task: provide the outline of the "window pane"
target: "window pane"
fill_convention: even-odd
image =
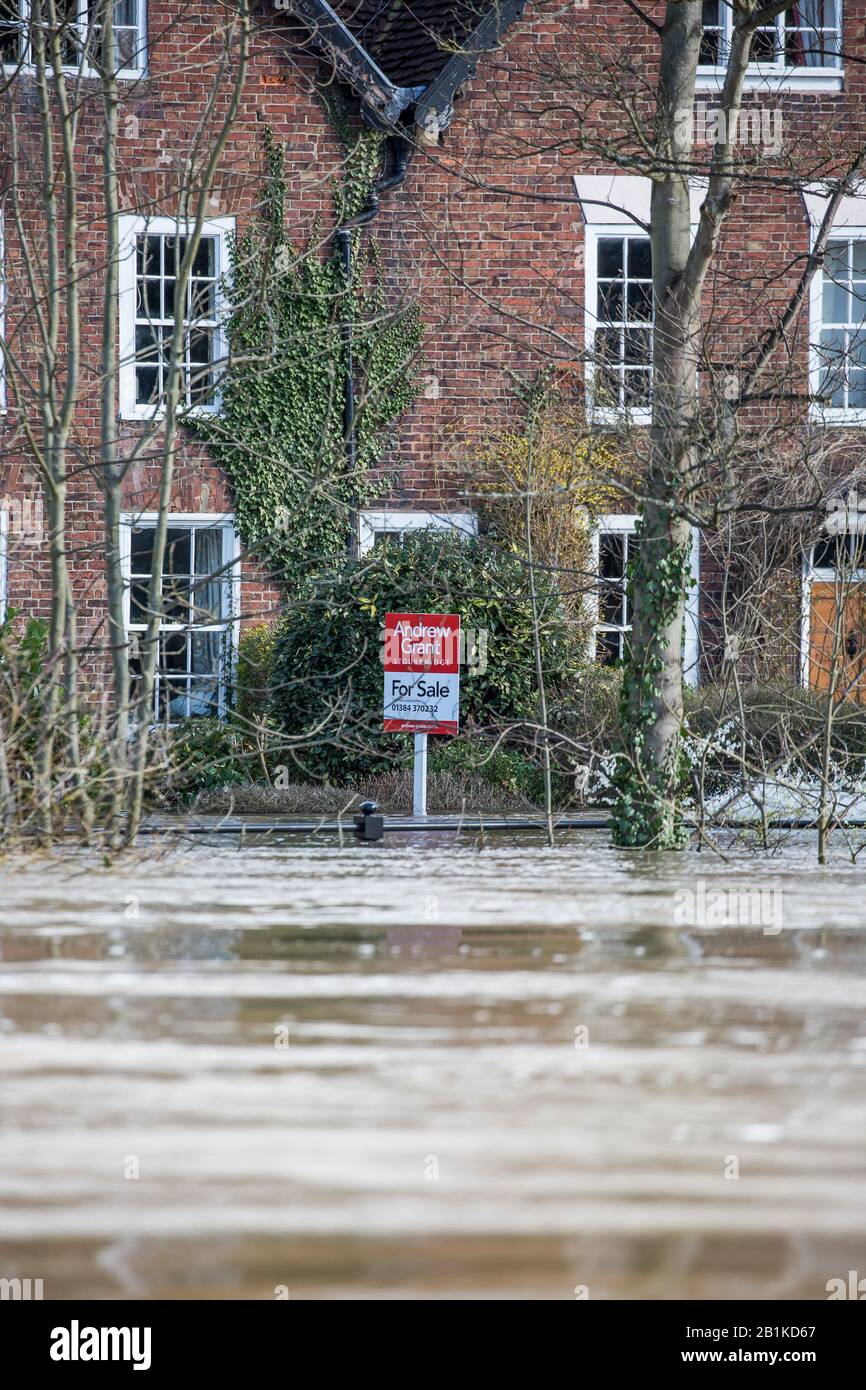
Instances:
[[[631,407],[643,407],[649,405],[651,398],[651,380],[650,371],[645,370],[626,370],[623,383],[624,399],[624,404]]]
[[[188,638],[187,633],[169,631],[162,634],[160,640],[160,670],[169,674],[186,673],[188,669]]]
[[[622,295],[623,287],[621,281],[610,280],[612,281],[600,281],[598,285],[597,317],[601,321],[622,321]]]
[[[703,27],[699,56],[699,64],[703,66],[719,66],[722,62],[722,34],[720,23],[719,5],[718,0],[704,0],[703,13]]]
[[[866,318],[866,281],[853,281],[851,287],[851,294],[850,311],[852,324],[862,324]]]
[[[850,322],[851,312],[851,303],[848,284],[839,284],[825,278],[823,286],[822,303],[822,319],[825,324],[844,324]]]
[[[604,665],[612,665],[621,659],[621,633],[614,631],[598,631],[596,635],[596,661]]]
[[[189,333],[189,356],[191,363],[201,366],[211,362],[213,355],[213,336],[211,331],[199,329]]]
[[[649,238],[642,237],[640,238],[630,238],[628,244],[628,268],[629,278],[636,278],[651,279],[652,274],[651,257],[651,243]]]
[[[147,583],[133,582],[130,589],[130,622],[134,624],[147,623],[149,619],[148,590]]]
[[[193,599],[196,621],[204,623],[215,623],[227,616],[227,579],[220,575],[223,564],[224,528],[207,528],[197,528],[194,534],[196,587]]]
[[[765,62],[774,63],[779,55],[779,46],[776,28],[774,23],[773,25],[755,30],[751,50],[751,61],[755,63]]]
[[[652,318],[652,285],[648,283],[640,283],[636,284],[630,283],[627,289],[627,319],[650,322]]]
[[[191,572],[191,541],[189,528],[181,528],[169,527],[166,534],[166,543],[165,560],[163,568],[165,574],[190,576]]]
[[[219,632],[205,632],[203,633],[193,633],[191,637],[191,671],[197,675],[209,675],[218,676],[221,663],[223,639],[223,634]]]
[[[160,238],[156,236],[139,236],[136,243],[137,255],[137,273],[158,276],[160,272]]]
[[[848,401],[849,408],[863,409],[866,405],[866,371],[858,369],[851,371],[849,380]]]
[[[848,278],[849,268],[849,244],[845,241],[829,241],[825,258],[824,274],[826,278],[837,280]]]
[[[154,530],[150,527],[133,527],[131,535],[131,573],[136,574],[148,574],[151,568]]]
[[[624,333],[624,359],[626,363],[645,364],[651,360],[651,334],[649,328],[627,328]]]
[[[599,621],[609,624],[622,624],[624,617],[623,592],[621,587],[610,585],[602,585],[599,596]]]
[[[374,548],[384,548],[390,545],[402,543],[403,533],[397,529],[385,529],[374,532],[373,545]]]
[[[0,62],[16,66],[22,56],[23,27],[21,23],[18,0],[0,0]]]
[[[623,579],[625,572],[625,538],[622,533],[612,532],[600,532],[599,537],[599,573],[602,579]]]
[[[623,256],[624,242],[622,238],[600,238],[598,244],[598,260],[597,273],[599,278],[622,277],[623,273]]]
[[[211,236],[202,236],[193,261],[192,275],[196,277],[214,277],[216,273],[216,239]]]
[[[844,331],[829,330],[821,332],[819,347],[819,357],[821,361],[820,389],[822,398],[834,407],[844,407],[845,401],[844,394],[846,346],[846,335]]]
[[[216,675],[205,680],[192,678],[189,682],[189,700],[188,717],[218,717],[220,712],[219,703],[219,680]]]
[[[191,286],[190,297],[190,321],[194,322],[214,317],[216,305],[216,282],[194,281]]]
[[[86,19],[79,23],[79,0],[55,0],[55,12],[60,33],[61,58],[63,65],[74,67],[79,65],[84,55],[84,42],[87,36]]]
[[[137,361],[153,362],[159,359],[162,355],[160,350],[163,342],[162,329],[145,323],[137,325],[135,333],[135,352]]]
[[[159,401],[160,393],[157,367],[136,366],[135,372],[136,380],[136,387],[135,396],[136,404],[145,405],[155,405]]]
[[[595,343],[595,355],[598,362],[604,365],[621,361],[621,331],[616,328],[600,328],[595,331],[594,339]]]

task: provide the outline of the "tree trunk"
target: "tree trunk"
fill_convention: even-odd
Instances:
[[[632,565],[632,633],[623,693],[624,754],[616,777],[619,794],[613,820],[614,838],[619,845],[669,849],[682,845],[683,833],[678,808],[681,778],[680,757],[683,704],[682,646],[691,541],[690,526],[681,513],[688,476],[695,463],[696,376],[701,304],[686,275],[692,241],[688,169],[692,149],[681,145],[676,113],[692,107],[701,29],[701,4],[690,1],[669,6],[663,37],[658,106],[658,163],[668,171],[654,178],[651,205],[651,232],[654,302],[652,423],[649,466],[636,555]]]

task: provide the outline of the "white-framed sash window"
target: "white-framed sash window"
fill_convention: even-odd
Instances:
[[[629,634],[632,626],[631,606],[627,591],[628,566],[636,544],[635,530],[639,517],[634,514],[609,514],[599,517],[592,534],[592,563],[595,583],[591,603],[593,621],[590,658],[604,665],[613,665],[625,659]],[[684,641],[684,676],[688,683],[697,685],[699,669],[699,606],[700,532],[693,527],[691,554],[691,585],[686,601]]]
[[[380,546],[402,543],[403,538],[410,532],[430,529],[470,537],[477,536],[477,518],[472,512],[454,512],[392,509],[382,510],[366,509],[359,514],[359,553],[363,555]]]
[[[752,90],[760,87],[821,92],[842,90],[842,0],[800,0],[755,30],[745,86]],[[735,10],[729,0],[704,0],[702,38],[697,79],[699,90],[720,90],[730,54]]]
[[[61,54],[64,69],[69,72],[79,72],[86,76],[95,75],[100,61],[102,40],[101,27],[95,21],[95,9],[85,0],[54,0],[61,41]],[[121,79],[142,77],[146,68],[146,0],[114,0],[113,19],[114,74]],[[7,72],[32,67],[31,12],[30,0],[0,0],[0,60]]]
[[[225,717],[237,641],[240,580],[239,543],[232,514],[173,514],[169,517],[163,566],[163,606],[153,700],[154,723],[175,723],[194,716]],[[121,536],[125,591],[125,617],[130,646],[130,669],[134,685],[141,668],[140,643],[149,621],[148,596],[156,513],[125,514]]]
[[[169,217],[120,216],[119,312],[120,358],[119,391],[121,417],[144,420],[162,412],[168,363],[168,346],[174,328],[176,272],[187,245],[185,227]],[[227,239],[235,230],[235,218],[211,219],[205,222],[184,297],[184,327],[181,390],[181,409],[213,413],[219,410],[219,383],[227,360],[225,278],[228,265]]]
[[[843,198],[837,208],[822,267],[813,275],[810,290],[810,388],[812,417],[824,423],[863,427],[866,423],[866,184],[857,193]],[[809,218],[813,247],[824,218],[829,196],[824,189],[805,189],[803,196]]]

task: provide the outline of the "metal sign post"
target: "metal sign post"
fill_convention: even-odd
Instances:
[[[422,732],[414,734],[414,768],[413,791],[413,815],[417,817],[425,817],[427,812],[427,734]]]

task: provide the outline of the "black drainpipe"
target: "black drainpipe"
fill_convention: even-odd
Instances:
[[[359,214],[337,228],[336,233],[345,282],[347,296],[351,293],[353,273],[352,256],[352,232],[372,221],[378,213],[382,195],[397,187],[404,181],[411,152],[411,143],[405,136],[389,136],[391,155],[391,174],[377,181],[366,204]],[[351,316],[347,314],[344,318],[341,327],[346,367],[345,373],[343,418],[346,462],[352,490],[349,504],[347,554],[350,558],[357,553],[357,496],[354,489],[354,484],[357,456],[357,432],[355,410],[353,348],[353,326]]]

